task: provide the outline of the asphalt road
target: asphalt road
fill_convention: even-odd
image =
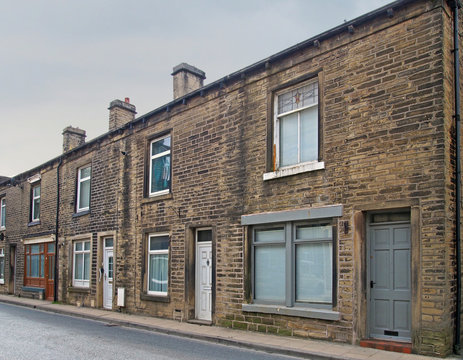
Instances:
[[[106,323],[63,315],[55,314],[17,306],[0,303],[0,333],[2,334],[0,344],[0,359],[14,360],[19,359],[108,359],[115,360],[158,359],[162,360],[173,359],[179,360],[188,359],[206,360],[211,359],[217,360],[224,359],[259,360],[296,359],[290,357],[273,355],[262,352],[206,342],[152,332],[116,326]]]

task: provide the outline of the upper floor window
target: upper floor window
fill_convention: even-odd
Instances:
[[[301,85],[278,92],[275,96],[274,109],[274,171],[280,168],[311,162],[317,162],[319,158],[319,133],[318,110],[318,81],[312,80]]]
[[[5,229],[6,225],[6,198],[4,197],[0,199],[0,229]]]
[[[171,178],[171,136],[169,135],[153,140],[150,144],[150,161],[149,184],[149,195],[152,196],[166,194],[170,192]]]
[[[77,206],[76,210],[77,212],[89,210],[90,202],[90,190],[91,170],[91,166],[90,165],[83,167],[78,170],[77,191]]]
[[[40,184],[38,184],[32,187],[31,198],[31,221],[39,221],[40,219],[40,210],[41,192],[41,188]]]

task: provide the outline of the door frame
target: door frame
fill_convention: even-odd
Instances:
[[[214,258],[212,248],[212,228],[196,228],[195,231],[195,275],[194,273],[195,279],[195,319],[206,321],[212,321],[213,304],[212,300],[213,296],[214,280],[212,274],[212,270],[214,262]],[[199,252],[200,245],[204,245],[205,244],[209,245],[211,253],[211,310],[210,319],[198,319],[200,298],[199,296],[200,286],[198,281],[198,277],[200,273],[200,269]],[[206,230],[211,231],[211,241],[206,241],[198,242],[198,232]]]
[[[117,256],[117,235],[116,231],[106,231],[97,233],[97,258],[96,265],[97,263],[96,276],[96,293],[95,297],[90,301],[95,304],[97,308],[104,308],[103,303],[103,282],[101,277],[100,279],[100,268],[104,266],[104,258],[105,238],[113,238],[113,303],[114,305],[115,289],[117,274],[116,268]]]
[[[353,278],[353,294],[355,301],[354,310],[358,315],[353,318],[353,342],[358,344],[361,340],[370,338],[367,327],[368,298],[367,295],[369,283],[367,285],[367,265],[368,253],[366,249],[367,245],[367,222],[369,214],[379,212],[410,211],[411,241],[411,286],[412,290],[411,297],[411,333],[412,351],[418,352],[420,344],[421,322],[421,289],[421,205],[419,199],[409,199],[405,200],[400,200],[388,201],[380,203],[365,203],[353,205],[353,214],[342,220],[348,223],[352,221],[352,232],[348,231],[346,235],[349,239],[353,238],[353,261],[354,265]],[[340,234],[341,242],[345,234]]]
[[[9,249],[9,263],[8,261],[9,267],[8,289],[8,294],[15,294],[16,286],[16,279],[17,257],[17,248],[16,244],[10,244]]]
[[[102,291],[103,301],[102,305],[104,309],[112,310],[113,308],[114,292],[114,238],[110,237],[105,237],[103,240],[103,265],[104,271],[102,281]],[[105,301],[106,287],[106,278],[108,270],[107,255],[107,254],[110,250],[113,260],[113,274],[111,288],[111,305],[110,307],[106,307]],[[104,246],[107,239],[112,239],[113,241],[113,246],[109,247]]]
[[[367,217],[366,240],[366,278],[367,300],[366,327],[367,337],[385,341],[392,341],[407,342],[412,340],[413,317],[412,312],[413,303],[412,299],[413,295],[412,282],[412,236],[411,215],[409,211],[408,213],[410,217],[408,221],[392,221],[380,223],[372,223],[371,219],[373,215],[382,214],[407,213],[403,211],[383,211],[379,212],[370,212]],[[371,297],[371,288],[370,284],[371,278],[371,257],[370,253],[372,248],[371,244],[372,238],[371,232],[374,228],[390,226],[399,226],[401,225],[408,225],[409,231],[410,232],[409,237],[410,254],[409,261],[410,285],[410,330],[410,339],[386,335],[373,337],[371,334]]]

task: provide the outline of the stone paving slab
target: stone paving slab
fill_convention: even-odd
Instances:
[[[56,304],[46,301],[0,294],[0,302],[35,308],[41,310],[91,319],[119,325],[132,327],[214,342],[261,350],[274,353],[310,359],[354,360],[428,360],[432,357],[391,352],[345,344],[316,340],[303,339],[251,332],[212,326],[195,324],[140,315],[136,315],[85,307],[79,307],[63,304]],[[462,357],[450,357],[446,359],[462,359]]]

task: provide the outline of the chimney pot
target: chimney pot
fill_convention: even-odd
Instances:
[[[128,97],[125,98],[125,103],[130,103],[130,98]]]
[[[171,74],[173,77],[173,91],[174,99],[180,98],[189,93],[203,87],[203,82],[206,77],[205,72],[197,68],[186,63],[181,63],[173,68],[173,73]]]

